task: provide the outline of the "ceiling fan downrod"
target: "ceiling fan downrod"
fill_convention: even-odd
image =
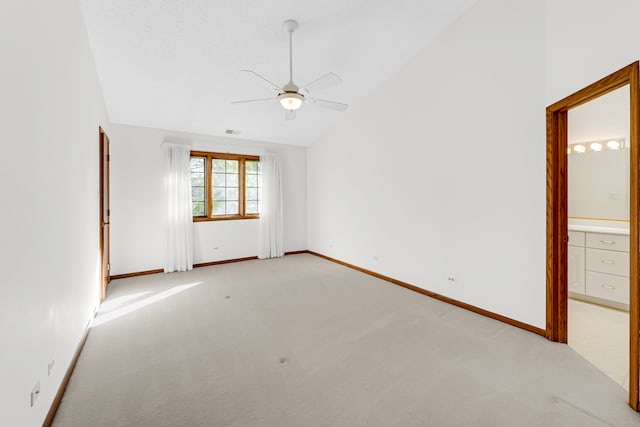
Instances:
[[[283,26],[285,30],[289,35],[289,44],[290,70],[290,75],[289,84],[293,84],[293,61],[292,57],[293,53],[292,46],[292,36],[293,32],[297,30],[299,26],[298,22],[292,19],[288,19],[283,22]]]

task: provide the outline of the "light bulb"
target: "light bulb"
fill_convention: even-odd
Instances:
[[[607,142],[607,147],[613,150],[619,149],[621,145],[619,141],[613,140],[611,140]]]
[[[601,151],[602,149],[602,144],[595,142],[593,143],[591,143],[590,146],[591,150],[596,151]]]
[[[582,153],[586,151],[586,147],[582,145],[575,145],[573,149],[574,149],[574,151],[578,153]]]

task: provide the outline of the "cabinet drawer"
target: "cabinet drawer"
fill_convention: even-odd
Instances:
[[[629,252],[629,236],[625,235],[595,233],[594,233],[586,233],[586,247],[590,248],[601,249],[625,252]]]
[[[586,274],[586,294],[590,296],[601,298],[625,304],[629,304],[629,279],[626,277],[622,277],[592,272],[588,271]]]
[[[629,253],[602,250],[587,248],[586,251],[586,270],[629,277]]]
[[[577,231],[568,231],[569,240],[568,241],[568,245],[571,246],[575,246],[584,247],[585,245],[585,232]]]

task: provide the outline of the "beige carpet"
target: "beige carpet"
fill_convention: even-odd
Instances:
[[[639,426],[640,416],[626,405],[627,392],[569,347],[421,295],[305,253],[267,261],[251,261],[197,269],[191,272],[157,275],[114,281],[99,313],[55,419],[54,426],[503,426]]]

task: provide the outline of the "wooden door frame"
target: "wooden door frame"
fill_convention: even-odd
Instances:
[[[107,256],[107,265],[109,262],[109,253],[105,254],[105,243],[103,227],[105,223],[105,219],[104,214],[105,206],[104,202],[105,198],[105,154],[104,150],[105,146],[105,139],[108,145],[109,139],[102,127],[99,127],[99,195],[100,200],[99,205],[100,210],[99,217],[100,247],[100,288],[99,292],[101,302],[105,299],[107,287],[110,281],[110,273],[108,268],[105,272],[105,256]],[[109,184],[107,180],[107,189]],[[107,223],[109,218],[107,214]],[[110,241],[109,243],[109,250],[110,248]]]
[[[640,165],[640,147],[639,62],[637,61],[547,107],[546,111],[547,153],[547,252],[546,279],[546,337],[550,340],[563,343],[567,342],[567,318],[568,278],[567,274],[568,210],[567,205],[568,185],[567,172],[568,114],[569,110],[627,85],[630,86],[630,278],[630,348],[629,405],[638,412],[639,408],[639,367],[640,363],[639,348],[639,263]]]

